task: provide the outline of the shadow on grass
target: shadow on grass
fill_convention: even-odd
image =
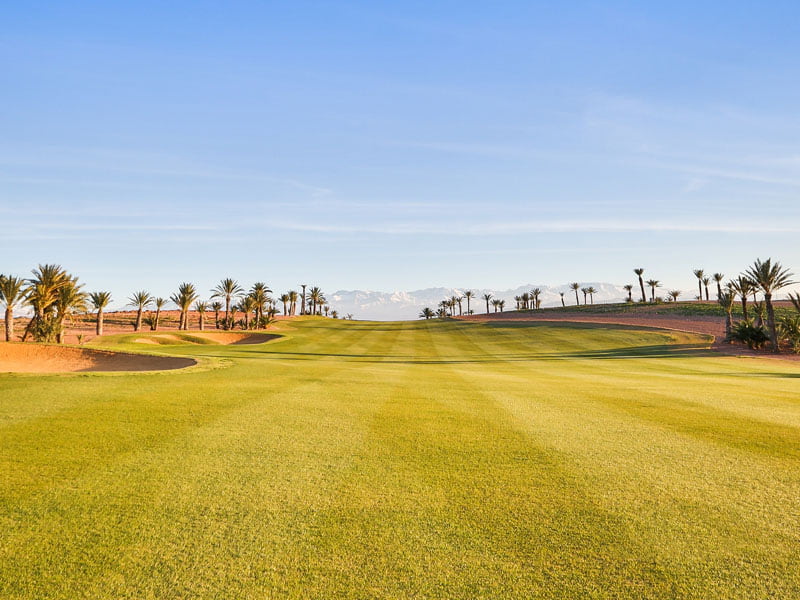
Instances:
[[[317,360],[326,358],[348,360],[359,362],[410,364],[479,364],[513,362],[573,360],[607,360],[659,358],[711,357],[720,355],[704,346],[693,344],[682,344],[666,345],[661,344],[644,346],[565,352],[496,353],[489,355],[471,355],[431,357],[389,354],[293,352],[288,352],[265,350],[258,353],[284,360]]]

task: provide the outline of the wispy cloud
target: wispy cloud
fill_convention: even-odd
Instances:
[[[284,221],[272,223],[273,228],[320,233],[347,234],[423,235],[458,236],[497,236],[519,234],[550,233],[595,233],[690,232],[725,233],[800,233],[800,225],[753,224],[748,222],[710,223],[674,223],[654,221],[534,221],[500,222],[478,224],[470,223],[398,223],[351,225]]]

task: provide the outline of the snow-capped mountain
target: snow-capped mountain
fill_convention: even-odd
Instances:
[[[354,290],[348,291],[340,290],[327,297],[331,307],[343,316],[349,313],[357,319],[384,320],[393,320],[416,319],[423,307],[429,307],[435,310],[440,301],[455,296],[463,296],[466,289],[471,289],[475,295],[470,304],[470,308],[476,313],[486,312],[486,303],[482,298],[484,294],[489,293],[495,298],[506,300],[505,310],[512,310],[516,307],[514,297],[530,291],[538,287],[541,291],[540,298],[543,307],[561,305],[560,291],[565,293],[564,298],[567,305],[575,305],[575,293],[565,284],[558,286],[547,286],[539,284],[527,284],[517,288],[504,290],[465,288],[429,288],[420,290],[387,292]],[[594,302],[598,303],[623,301],[627,297],[627,293],[622,286],[607,283],[589,282],[582,282],[581,287],[594,287],[597,291],[594,295]],[[580,302],[583,303],[583,294],[579,291]],[[461,304],[466,313],[466,301]]]

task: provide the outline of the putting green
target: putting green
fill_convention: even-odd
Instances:
[[[0,375],[0,598],[800,598],[800,364],[717,356],[700,336],[585,324],[425,322],[365,323],[306,318],[279,324],[281,338],[254,345],[178,344],[141,345],[141,333],[110,338],[97,347],[192,357],[213,368],[131,375]]]

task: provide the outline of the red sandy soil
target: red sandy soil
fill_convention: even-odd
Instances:
[[[201,338],[209,340],[222,345],[236,345],[259,344],[274,339],[279,336],[272,334],[252,332],[220,331],[194,331],[190,330],[182,332],[196,338]],[[135,343],[154,344],[158,345],[160,341],[167,342],[172,340],[182,342],[182,338],[173,333],[145,332],[142,337],[134,340]]]
[[[613,314],[609,315],[555,312],[527,313],[505,312],[455,317],[459,319],[483,322],[496,321],[582,322],[587,323],[613,324],[666,329],[710,335],[714,337],[712,348],[721,353],[738,356],[753,356],[786,360],[800,361],[800,355],[784,352],[778,355],[768,351],[754,351],[740,344],[731,344],[723,342],[725,335],[725,327],[724,318],[701,316],[670,316],[642,313],[634,315]]]
[[[67,324],[64,343],[75,345],[88,342],[96,338],[95,318],[94,313],[75,317],[72,322]],[[125,333],[134,333],[134,325],[136,318],[136,311],[118,311],[105,313],[104,324],[104,335],[109,335]],[[179,311],[174,310],[161,311],[158,333],[178,331]],[[15,342],[20,339],[28,323],[28,318],[15,318]],[[189,325],[192,335],[199,333],[199,314],[190,310],[189,317]],[[207,312],[205,316],[205,332],[210,333],[220,331],[215,328],[214,314]],[[146,334],[151,333],[149,326],[143,323],[141,333]],[[276,316],[276,320],[284,320],[292,317]],[[241,317],[241,313],[236,313],[237,320]],[[225,318],[222,312],[219,319]],[[261,343],[255,341],[249,343]],[[144,317],[148,314],[146,310]]]
[[[0,343],[0,372],[43,373],[68,372],[122,372],[171,370],[184,368],[196,364],[195,360],[187,358],[152,356],[50,345],[12,343]]]

